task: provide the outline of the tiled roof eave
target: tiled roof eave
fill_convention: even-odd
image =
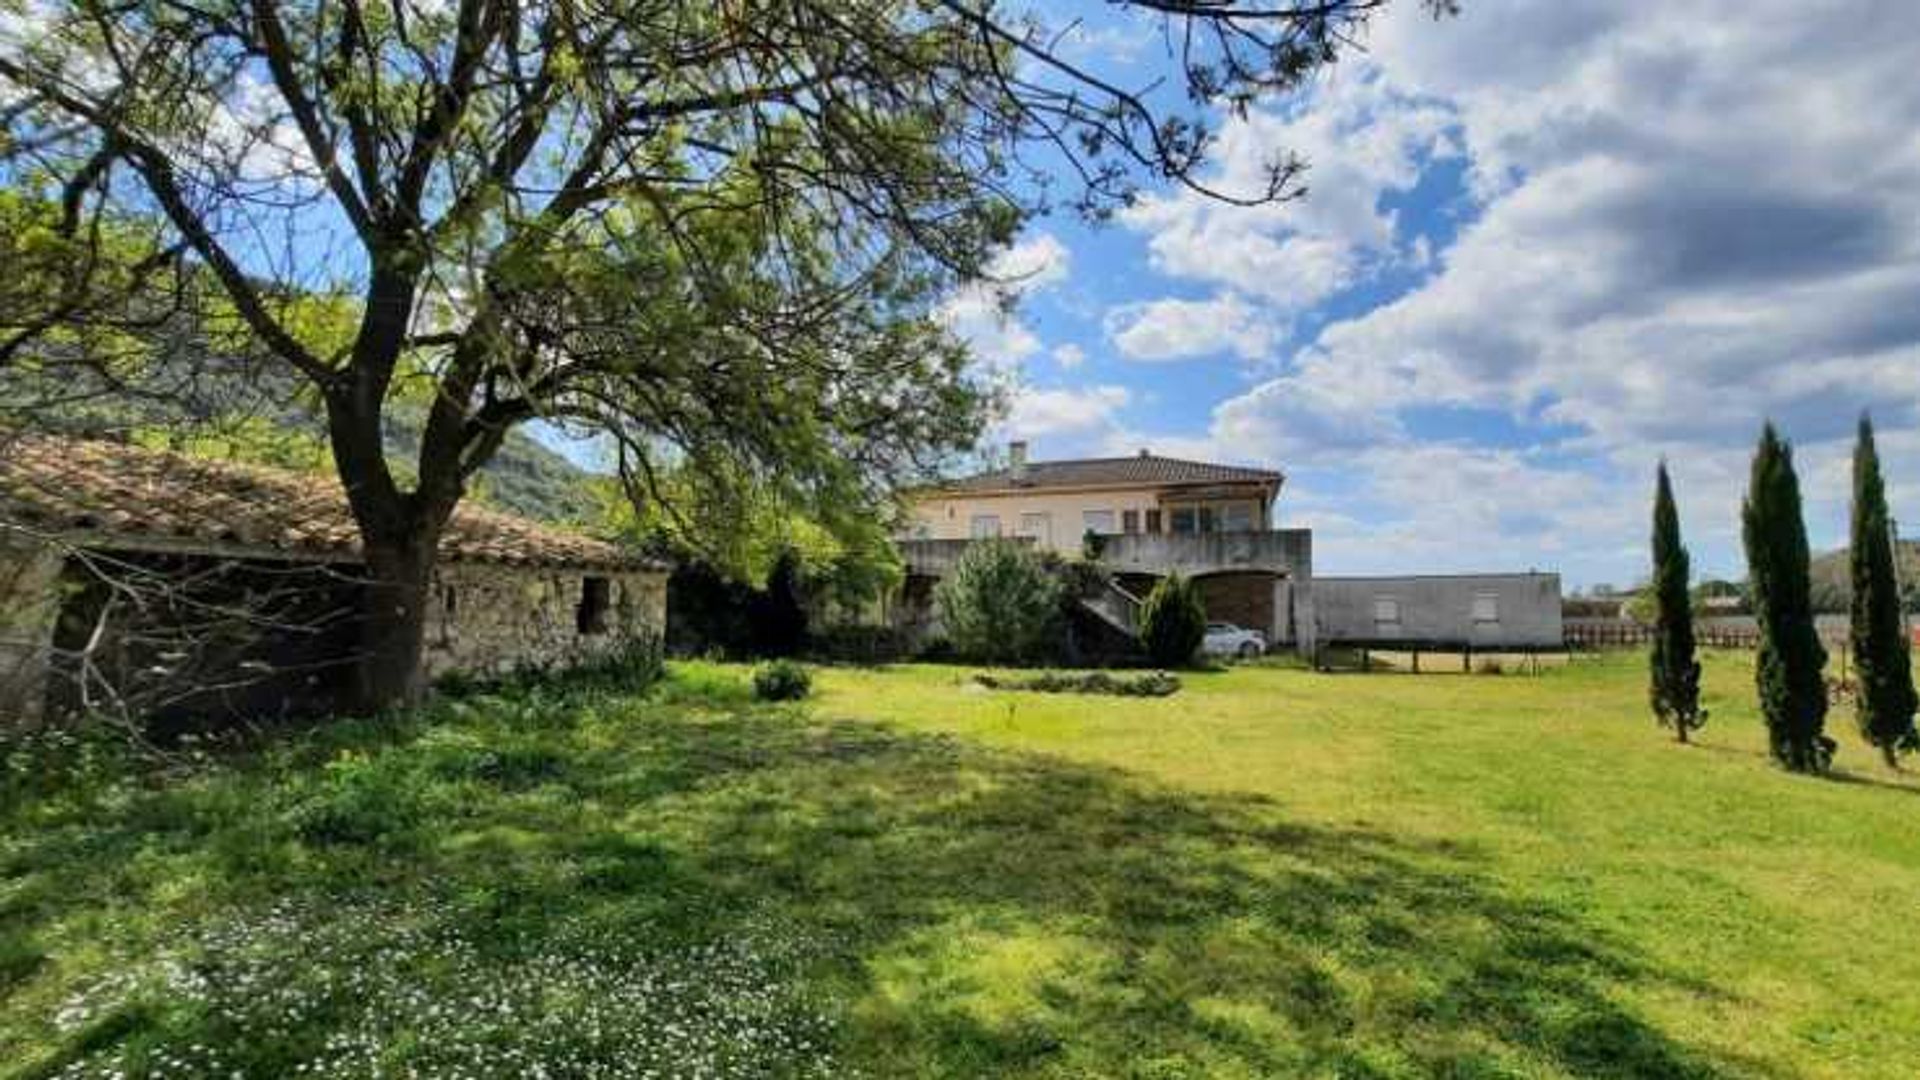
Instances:
[[[21,522],[22,532],[35,539],[66,547],[105,552],[193,555],[262,561],[291,561],[355,565],[363,560],[358,546],[280,545],[146,531],[93,528],[47,528]],[[457,551],[443,553],[438,560],[439,565],[487,566],[532,570],[598,570],[610,572],[665,572],[671,567],[663,561],[642,556],[585,556],[578,558],[528,558],[484,555]]]
[[[1176,480],[1164,479],[1146,479],[1092,483],[1074,482],[1005,484],[971,487],[963,480],[951,484],[923,490],[929,493],[945,496],[1014,495],[1042,492],[1070,492],[1123,490],[1203,488],[1227,486],[1276,487],[1284,483],[1284,475],[1277,472],[1267,476],[1255,477]]]
[[[134,551],[317,563],[355,563],[362,559],[359,537],[343,495],[332,481],[262,466],[199,459],[117,443],[17,434],[0,438],[0,525],[24,536],[103,552]],[[667,565],[589,536],[482,507],[466,506],[457,511],[441,536],[441,562],[613,572],[660,571]]]

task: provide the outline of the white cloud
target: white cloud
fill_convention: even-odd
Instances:
[[[1281,152],[1300,154],[1309,164],[1307,199],[1249,208],[1232,206],[1190,191],[1144,199],[1119,217],[1124,225],[1147,235],[1153,267],[1175,277],[1219,284],[1264,301],[1280,314],[1300,311],[1361,281],[1383,266],[1418,261],[1423,250],[1398,238],[1396,216],[1381,205],[1382,195],[1409,189],[1418,181],[1422,162],[1458,153],[1451,134],[1452,112],[1433,100],[1401,94],[1363,64],[1336,72],[1304,108],[1288,113],[1259,109],[1223,124],[1208,183],[1219,190],[1246,195],[1264,190],[1267,169]]]
[[[1003,425],[1008,437],[1035,439],[1053,436],[1083,436],[1110,428],[1115,422],[1117,413],[1131,401],[1131,393],[1126,387],[1115,385],[1099,385],[1082,388],[1049,388],[1019,387],[1014,391],[1009,411]]]
[[[1071,251],[1054,234],[1042,232],[1025,238],[999,253],[986,268],[987,279],[955,291],[936,311],[936,317],[970,346],[975,356],[991,370],[1006,372],[1042,350],[1043,341],[1017,316],[1017,305],[1023,295],[1059,285],[1071,275]]]
[[[1008,287],[1019,289],[1035,289],[1063,282],[1069,276],[1071,268],[1071,250],[1052,233],[1041,232],[1021,240],[999,253],[987,266],[988,277]]]
[[[1163,299],[1119,306],[1109,311],[1103,323],[1108,337],[1123,354],[1136,360],[1153,361],[1175,360],[1228,352],[1248,361],[1264,357],[1280,337],[1262,308],[1230,293],[1206,300]]]
[[[1080,346],[1071,342],[1054,347],[1051,351],[1051,356],[1060,367],[1066,370],[1072,370],[1081,366],[1086,360],[1086,351]]]
[[[1326,327],[1273,378],[1215,408],[1211,437],[1331,471],[1322,492],[1330,517],[1388,523],[1325,543],[1321,550],[1372,551],[1402,567],[1458,563],[1446,550],[1550,554],[1629,580],[1643,555],[1648,477],[1659,454],[1671,456],[1703,570],[1738,570],[1736,511],[1753,436],[1768,415],[1798,442],[1815,543],[1837,543],[1843,533],[1846,448],[1858,409],[1873,408],[1886,446],[1920,446],[1920,145],[1920,84],[1909,73],[1920,46],[1920,7],[1862,4],[1850,13],[1778,0],[1731,17],[1713,2],[1536,4],[1479,0],[1458,20],[1433,25],[1410,6],[1383,19],[1373,45],[1380,75],[1359,125],[1396,125],[1397,102],[1440,111],[1465,158],[1479,213],[1434,260],[1432,276],[1402,298]],[[1303,235],[1345,241],[1349,267],[1396,254],[1376,203],[1370,215],[1336,186],[1334,206],[1294,233],[1266,231],[1216,257],[1220,275],[1250,276]],[[1437,405],[1489,409],[1574,432],[1545,455],[1421,436],[1411,410]],[[1363,197],[1406,186],[1393,153],[1406,128],[1359,140]],[[1175,251],[1193,217],[1152,218],[1156,256],[1170,271],[1206,275],[1204,243]],[[1328,190],[1324,168],[1342,155],[1338,146],[1317,157],[1313,206]],[[1894,465],[1896,511],[1920,489]],[[1295,280],[1336,282],[1332,269]]]

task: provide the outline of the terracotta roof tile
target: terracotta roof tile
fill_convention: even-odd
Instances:
[[[0,433],[0,519],[51,531],[120,534],[195,542],[223,542],[295,556],[339,558],[358,554],[360,541],[343,494],[331,478],[242,463],[206,460],[108,442]],[[467,504],[456,511],[441,542],[444,560],[623,568],[659,565],[605,542],[501,512]]]
[[[945,491],[974,492],[1131,484],[1158,485],[1240,483],[1277,483],[1285,479],[1279,471],[1193,461],[1144,454],[1126,457],[1029,462],[1018,480],[1009,469],[994,470],[959,479],[942,486]]]

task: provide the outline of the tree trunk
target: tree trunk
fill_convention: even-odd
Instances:
[[[422,664],[426,609],[437,544],[433,535],[391,543],[368,543],[365,555],[366,586],[363,593],[361,630],[352,686],[354,709],[366,713],[417,704],[424,698],[426,682]]]

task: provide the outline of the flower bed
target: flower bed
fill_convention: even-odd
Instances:
[[[1081,674],[1046,672],[1035,675],[1014,677],[977,674],[972,678],[975,683],[988,689],[1053,693],[1103,694],[1142,697],[1163,697],[1177,692],[1181,685],[1177,676],[1161,670],[1134,675],[1115,675],[1105,672],[1097,671]]]

